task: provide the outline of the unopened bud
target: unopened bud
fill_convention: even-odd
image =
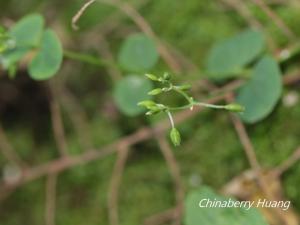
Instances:
[[[181,137],[179,132],[176,128],[172,128],[172,130],[170,132],[170,138],[174,146],[179,146],[181,142]]]
[[[156,103],[150,100],[144,100],[146,101],[142,101],[137,104],[138,106],[142,106],[148,108],[152,107],[156,105]]]
[[[187,84],[183,84],[185,85],[181,85],[177,87],[178,89],[183,91],[188,90],[191,88],[191,85]]]
[[[169,73],[165,72],[167,73],[164,73],[163,78],[165,80],[170,80],[171,77]]]
[[[148,92],[148,95],[157,95],[161,93],[162,91],[162,89],[160,88],[156,88],[158,89],[153,89],[152,91]]]
[[[234,112],[243,112],[245,111],[245,107],[236,103],[232,103],[227,105],[224,107],[227,111],[228,110]]]
[[[156,75],[150,74],[145,74],[145,76],[149,79],[154,81],[158,81],[158,77],[154,76]]]

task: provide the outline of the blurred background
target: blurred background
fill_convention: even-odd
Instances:
[[[233,79],[222,81],[209,80],[203,71],[208,54],[213,45],[248,28],[255,28],[262,32],[267,42],[267,52],[275,57],[296,45],[300,32],[300,3],[296,0],[188,0],[184,1],[162,0],[98,1],[89,6],[77,22],[79,29],[73,30],[71,24],[72,18],[86,1],[78,0],[66,1],[52,0],[0,1],[0,24],[8,29],[23,17],[31,13],[39,13],[45,17],[47,27],[51,27],[58,35],[64,50],[64,61],[57,75],[48,81],[35,81],[28,76],[26,59],[20,63],[15,78],[11,80],[5,70],[0,70],[0,168],[1,172],[0,201],[0,225],[49,225],[110,224],[114,225],[163,224],[183,224],[184,213],[183,204],[187,193],[204,185],[209,186],[218,193],[229,194],[241,199],[253,199],[264,195],[259,186],[244,150],[254,150],[258,162],[263,169],[262,178],[276,197],[290,200],[293,204],[286,218],[295,218],[300,212],[300,166],[297,160],[299,156],[300,118],[299,89],[299,57],[294,56],[290,63],[282,66],[284,76],[292,71],[295,75],[284,87],[282,97],[273,111],[267,118],[255,124],[245,125],[229,113],[207,109],[174,113],[176,124],[182,135],[182,145],[174,148],[168,138],[170,126],[165,115],[146,117],[143,111],[128,113],[116,104],[116,88],[125,77],[143,76],[144,72],[129,72],[118,65],[121,50],[125,40],[132,34],[145,33],[153,40],[160,56],[155,66],[145,72],[161,75],[165,72],[170,72],[175,83],[188,83],[193,85],[191,92],[195,98],[206,100],[213,92],[237,80]],[[168,95],[159,99],[173,105],[181,105],[185,101],[176,95]],[[270,212],[261,212],[267,218],[277,218]],[[268,174],[279,172],[281,176],[275,178]],[[298,222],[286,222],[280,224],[298,224]]]

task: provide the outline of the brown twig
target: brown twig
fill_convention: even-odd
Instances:
[[[20,186],[25,183],[29,182],[42,177],[50,173],[58,173],[65,170],[73,167],[79,165],[85,164],[89,162],[94,161],[112,154],[116,152],[116,149],[128,147],[153,137],[155,134],[159,135],[161,134],[170,127],[168,119],[165,119],[156,126],[152,128],[141,128],[134,133],[125,137],[121,138],[114,142],[104,147],[100,150],[95,150],[91,149],[79,155],[75,156],[71,156],[54,160],[49,162],[24,171],[22,178],[20,181],[14,184],[4,184],[0,185],[0,193],[14,189]],[[174,121],[178,124],[195,115],[200,112],[204,108],[195,108],[192,110],[187,110],[179,112],[174,116]],[[215,103],[219,101],[224,99],[224,95],[220,96],[217,96],[207,100],[207,103]]]
[[[111,178],[109,191],[108,196],[108,208],[109,220],[111,225],[119,225],[118,206],[119,189],[120,187],[122,176],[129,152],[129,148],[127,147],[120,147],[118,150],[117,157],[117,161],[116,161],[112,176]]]
[[[50,82],[49,84],[50,100],[49,98],[50,104],[51,119],[54,137],[56,144],[61,156],[65,156],[68,154],[67,151],[67,142],[65,136],[63,123],[59,104],[57,100],[57,91],[54,84]]]
[[[11,163],[14,164],[19,167],[22,168],[26,167],[26,165],[15,150],[9,141],[5,132],[2,126],[2,124],[0,124],[0,149],[5,158]]]
[[[300,160],[300,147],[298,147],[293,153],[293,154],[289,156],[290,157],[283,162],[283,163],[276,167],[273,171],[274,175],[278,177],[280,176],[290,168],[297,162]]]
[[[59,92],[61,97],[59,99],[69,117],[70,118],[73,125],[77,134],[79,141],[83,149],[89,149],[93,147],[88,120],[88,118],[85,111],[80,105],[76,97],[65,85],[64,83],[61,83]]]
[[[45,223],[47,225],[55,225],[56,203],[56,192],[57,178],[57,174],[53,173],[54,174],[50,174],[47,176],[46,187],[46,196]]]
[[[77,30],[80,28],[76,25],[78,21],[84,12],[90,5],[96,1],[97,0],[91,0],[87,2],[86,2],[73,17],[72,20],[72,24],[71,24],[73,29],[76,30]]]
[[[184,200],[184,190],[180,174],[180,169],[175,157],[169,144],[166,140],[165,137],[160,135],[161,136],[157,136],[157,139],[162,153],[167,163],[170,172],[175,184],[176,201],[177,201],[176,205],[178,205],[177,215],[176,216],[174,225],[179,225],[181,224],[183,204]]]
[[[276,200],[276,196],[271,192],[264,178],[262,171],[262,169],[257,159],[254,148],[249,137],[245,127],[244,125],[236,115],[230,114],[230,117],[232,121],[244,150],[246,154],[248,160],[254,172],[255,172],[258,183],[261,189],[269,200]],[[279,208],[275,208],[272,210],[275,214],[274,215],[284,224],[288,224],[285,217],[282,212]],[[226,98],[228,103],[233,101],[233,96],[232,94],[228,94]]]
[[[290,41],[294,41],[296,38],[295,34],[294,34],[281,18],[262,0],[252,0],[256,5],[260,7],[263,12],[269,17],[270,17],[271,21],[273,21],[282,32]]]
[[[147,218],[144,222],[144,225],[155,225],[164,224],[174,220],[177,220],[178,212],[179,211],[181,211],[181,206],[177,206],[177,207],[172,208],[159,213],[151,216]]]

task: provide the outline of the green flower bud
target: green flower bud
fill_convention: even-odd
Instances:
[[[181,137],[179,132],[176,128],[172,128],[170,132],[170,138],[171,140],[174,145],[175,146],[179,146],[181,142]]]
[[[165,72],[167,73],[164,73],[163,78],[165,80],[170,80],[171,77],[169,73]]]
[[[227,105],[224,107],[227,111],[228,110],[234,112],[243,112],[245,111],[245,107],[236,103],[232,103]]]
[[[148,92],[148,95],[157,95],[161,93],[162,91],[162,89],[160,88],[156,88],[158,89],[153,89],[152,91]]]
[[[150,74],[145,74],[145,76],[149,79],[154,81],[158,81],[158,77],[154,76],[156,75]]]
[[[137,104],[138,106],[142,106],[148,108],[152,107],[156,105],[156,103],[150,100],[144,100],[146,101],[142,101]]]
[[[178,89],[183,91],[188,90],[191,88],[191,85],[187,84],[183,84],[185,85],[181,85],[177,87]]]

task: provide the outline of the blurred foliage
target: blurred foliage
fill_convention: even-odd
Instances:
[[[132,0],[133,5],[142,5],[139,10],[161,39],[180,50],[198,66],[203,68],[209,51],[214,43],[227,38],[248,27],[247,23],[234,11],[220,1],[200,0],[189,0],[184,2],[171,0],[157,1],[147,1],[143,4]],[[183,143],[174,152],[180,166],[186,190],[206,184],[218,189],[232,178],[249,167],[244,153],[227,114],[207,110],[178,126],[182,134]],[[97,55],[97,50],[102,44],[98,37],[101,26],[114,20],[121,24],[109,34],[109,42],[116,58],[125,38],[133,32],[138,30],[131,21],[116,10],[106,5],[96,4],[88,9],[79,22],[80,31],[72,31],[70,27],[71,18],[83,3],[83,0],[67,1],[52,0],[48,1],[31,0],[21,1],[14,0],[8,1],[0,0],[1,8],[0,21],[9,24],[30,13],[37,12],[45,16],[47,25],[56,31],[65,48]],[[15,88],[21,88],[10,104],[6,104],[6,109],[0,105],[1,120],[10,140],[24,160],[32,165],[39,165],[59,156],[52,136],[49,109],[47,105],[47,94],[42,90],[43,84],[27,79],[28,73],[21,69],[13,81],[1,77],[1,84],[11,85],[14,81]],[[120,193],[120,219],[122,225],[134,225],[141,224],[144,218],[174,206],[175,200],[172,180],[164,160],[155,141],[151,140],[132,147],[123,177]],[[131,118],[121,114],[112,106],[114,81],[109,78],[105,69],[70,60],[66,61],[58,75],[66,80],[67,86],[75,93],[81,104],[87,111],[93,143],[97,149],[149,123],[144,117]],[[116,156],[110,156],[104,159],[73,168],[61,174],[58,179],[57,202],[57,224],[71,225],[88,224],[108,224],[107,211],[107,191]],[[270,116],[262,122],[247,127],[259,160],[267,168],[273,168],[288,157],[299,143],[300,129],[300,111],[300,104],[289,107],[280,102]],[[0,205],[0,225],[38,225],[44,223],[45,194],[45,178],[24,185]],[[284,174],[283,180],[286,197],[290,199],[300,213],[300,193],[298,187],[300,180],[300,165],[297,164]],[[296,34],[300,35],[299,17],[300,13],[299,8],[284,4],[273,8],[287,23]],[[265,29],[280,46],[285,46],[288,42],[271,20],[256,7],[249,5],[256,17],[265,25]],[[70,153],[77,154],[83,151],[66,110],[63,113]],[[200,79],[202,75],[197,73],[175,77],[177,81],[193,82]],[[167,69],[160,59],[158,65],[154,70],[160,73]],[[181,100],[171,96],[169,102],[176,104]],[[297,88],[291,87],[283,89],[284,95]],[[4,169],[5,161],[0,154],[0,167]],[[0,86],[0,98],[4,95]]]

